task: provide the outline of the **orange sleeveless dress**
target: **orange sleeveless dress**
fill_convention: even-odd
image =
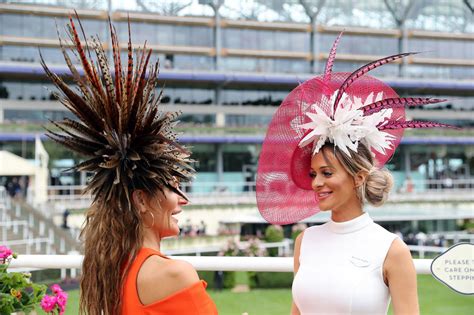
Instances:
[[[159,252],[155,250],[147,248],[143,248],[138,252],[137,256],[131,266],[123,287],[122,310],[121,315],[174,315],[214,315],[218,314],[216,306],[205,290],[207,283],[202,280],[190,286],[172,294],[162,299],[147,305],[143,305],[139,299],[136,283],[138,273],[142,265],[147,258],[153,255],[157,255],[167,259],[170,259]]]

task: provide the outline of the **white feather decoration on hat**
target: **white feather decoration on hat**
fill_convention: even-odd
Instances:
[[[395,137],[388,133],[379,130],[377,127],[384,124],[391,116],[393,110],[390,108],[364,117],[363,111],[359,110],[362,106],[373,103],[382,99],[384,93],[379,93],[374,97],[374,93],[370,93],[364,101],[357,97],[350,98],[345,92],[342,97],[333,119],[315,103],[311,107],[315,112],[307,112],[306,114],[311,120],[311,122],[299,125],[300,129],[311,130],[299,143],[299,147],[303,147],[313,142],[313,155],[317,153],[327,140],[328,140],[350,157],[350,150],[357,152],[358,143],[362,140],[371,148],[385,155],[385,150],[390,148]],[[336,96],[338,91],[335,91],[331,97],[332,102]]]

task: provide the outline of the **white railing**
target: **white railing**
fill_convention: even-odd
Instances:
[[[404,184],[397,190],[392,191],[391,200],[395,201],[409,199],[438,200],[461,198],[469,198],[474,200],[474,179],[442,179],[438,180],[413,180],[411,185]],[[182,189],[187,192],[194,204],[222,204],[255,203],[256,182],[201,182],[196,184],[190,183],[184,183]],[[66,207],[71,208],[89,207],[91,200],[91,196],[82,194],[84,186],[77,185],[75,186],[63,185],[65,186],[48,186],[48,203],[62,204]],[[64,210],[60,205],[56,212],[59,213]]]
[[[55,241],[58,237],[53,228],[47,228],[47,223],[44,219],[36,217],[31,213],[29,213],[26,220],[13,220],[13,212],[17,218],[22,216],[22,207],[17,203],[14,208],[5,206],[5,204],[1,204],[2,200],[0,199],[0,232],[2,240],[2,245],[10,246],[21,245],[26,245],[26,253],[30,254],[32,250],[32,246],[35,246],[37,253],[42,248],[41,244],[45,243],[46,254],[55,254],[56,250],[53,249]],[[19,229],[19,226],[23,226],[22,239],[7,240],[7,230],[12,230],[16,235]],[[59,253],[66,253],[66,241],[63,237],[59,237]],[[31,230],[34,227],[38,227],[39,237],[35,238],[31,238],[32,233]],[[3,201],[11,199],[8,196]]]
[[[28,222],[24,220],[19,221],[17,220],[13,221],[9,220],[4,220],[6,221],[0,222],[0,227],[2,231],[2,242],[5,242],[7,239],[7,234],[8,230],[11,230],[14,234],[18,234],[19,232],[19,226],[23,227],[22,232],[22,236],[24,240],[28,237],[29,231],[28,226]]]
[[[10,220],[9,217],[7,217],[9,209],[11,209],[11,199],[7,193],[5,187],[1,186],[0,187],[0,221],[3,222]]]
[[[190,248],[174,249],[167,249],[162,251],[167,255],[175,255],[192,254],[200,257],[202,253],[219,253],[222,249],[222,245],[216,245],[214,246],[210,246]],[[294,242],[288,239],[281,242],[273,242],[269,243],[263,242],[259,244],[259,248],[262,249],[276,248],[278,251],[278,256],[286,256],[290,255],[290,246]],[[238,243],[238,248],[242,251],[248,248],[248,242],[244,241]]]
[[[13,246],[26,245],[26,253],[28,256],[31,252],[31,247],[35,246],[36,253],[42,250],[40,249],[44,246],[46,253],[50,254],[53,253],[52,248],[52,242],[50,238],[28,238],[30,239],[13,240],[9,240],[2,242],[2,245],[9,247]],[[24,255],[19,255],[22,256]]]
[[[190,195],[198,196],[202,194],[216,194],[221,195],[241,193],[254,192],[256,187],[256,182],[252,181],[220,181],[214,182],[210,182],[186,183],[182,183],[182,191],[189,191]],[[474,190],[474,178],[460,179],[454,179],[447,178],[443,179],[410,180],[410,185],[406,182],[401,185],[406,191],[407,187],[412,192],[438,191],[442,191],[446,192],[452,190]],[[68,199],[70,195],[80,197],[85,186],[81,185],[62,185],[58,186],[48,186],[48,195],[51,200],[63,200]],[[394,191],[395,195],[398,192]],[[88,197],[86,194],[84,198]]]
[[[217,271],[236,271],[277,272],[293,272],[293,257],[232,257],[210,256],[169,256],[172,258],[186,261],[192,264],[198,270]],[[13,271],[16,269],[80,269],[82,265],[83,259],[83,255],[20,255],[17,259],[12,259],[9,269]],[[430,274],[431,259],[414,259],[414,262],[417,274]]]
[[[430,253],[428,252],[435,253],[441,253],[447,250],[449,248],[443,247],[432,246],[416,245],[408,245],[408,249],[409,248],[411,252],[417,252],[420,258],[423,259],[424,259],[425,255],[425,253]]]

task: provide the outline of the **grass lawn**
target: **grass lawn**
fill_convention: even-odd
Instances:
[[[233,293],[227,290],[221,292],[209,291],[212,298],[214,300],[221,315],[241,314],[246,311],[251,315],[257,314],[288,315],[290,311],[291,303],[291,289],[256,289],[243,293]],[[471,314],[474,309],[474,297],[461,295],[453,291],[437,281],[429,275],[418,275],[418,288],[421,314],[438,315],[456,315]],[[76,315],[78,312],[78,306],[79,294],[78,290],[68,292],[69,298],[66,315]],[[241,273],[237,275],[237,283],[245,283],[245,275]],[[393,314],[390,310],[388,314]]]

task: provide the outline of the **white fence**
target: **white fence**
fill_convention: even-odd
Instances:
[[[13,221],[9,220],[3,220],[0,222],[0,226],[2,233],[2,243],[6,242],[8,237],[8,232],[9,230],[15,234],[19,234],[19,228],[22,227],[22,238],[24,239],[28,238],[29,232],[28,226],[28,222],[23,220],[17,220]]]
[[[182,260],[189,262],[198,270],[218,271],[236,271],[277,272],[293,272],[293,257],[232,257],[210,256],[171,256],[171,258]],[[80,269],[82,265],[83,259],[83,255],[20,255],[17,259],[12,260],[11,264],[9,269],[13,271],[18,268],[25,269]],[[415,259],[414,262],[417,274],[430,274],[431,259]]]
[[[26,254],[30,254],[35,247],[36,252],[43,250],[48,254],[56,254],[54,246],[56,239],[59,239],[59,253],[66,253],[66,240],[56,234],[53,228],[48,228],[47,223],[44,219],[36,217],[31,213],[24,213],[19,203],[14,204],[11,202],[11,198],[7,195],[4,188],[0,186],[0,225],[1,245],[10,246],[25,245]],[[19,239],[12,239],[8,232],[12,232],[16,237],[19,233],[20,227],[23,229]],[[39,235],[34,238],[32,230],[35,226]],[[14,220],[15,215],[17,217],[26,217],[26,220]]]
[[[222,250],[222,245],[210,246],[193,248],[171,249],[164,250],[165,255],[175,255],[192,254],[196,256],[201,256],[202,253],[216,253]],[[289,239],[285,239],[284,241],[280,242],[275,242],[269,243],[263,242],[259,244],[259,248],[262,249],[276,248],[278,252],[278,256],[287,256],[291,255],[291,246],[293,243],[293,241]],[[245,250],[248,246],[248,242],[243,241],[238,243],[239,250]]]

